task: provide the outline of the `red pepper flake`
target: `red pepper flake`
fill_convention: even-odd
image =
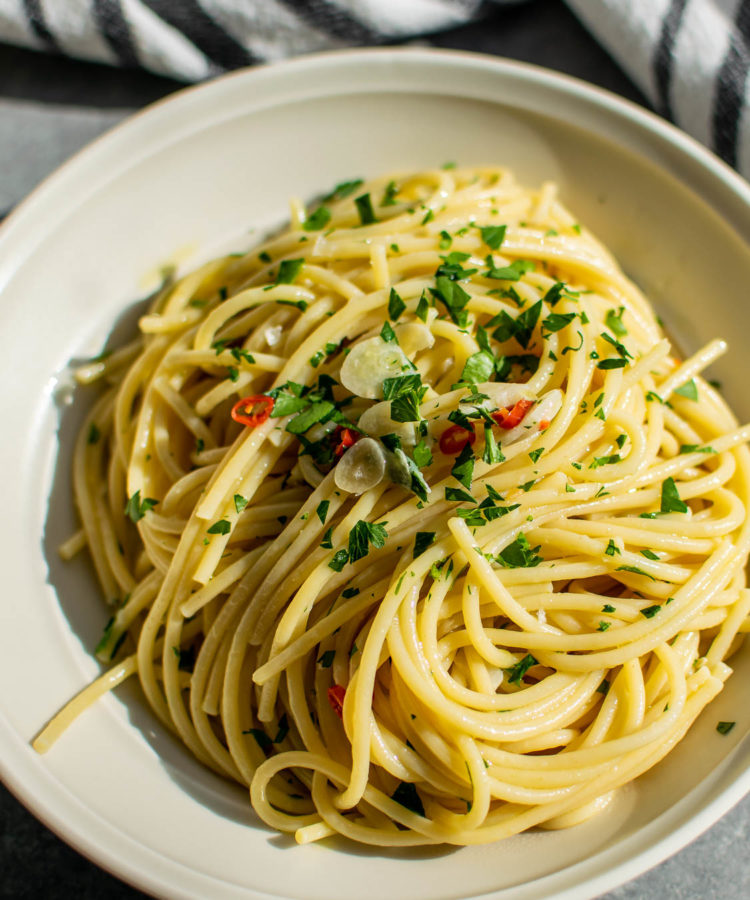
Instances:
[[[446,455],[454,455],[460,452],[468,444],[474,444],[476,439],[476,435],[474,431],[470,431],[459,425],[452,425],[443,432],[439,440],[439,446],[442,453]]]
[[[265,395],[253,395],[241,399],[236,403],[232,409],[231,414],[232,419],[241,424],[251,427],[255,427],[262,424],[269,418],[274,406],[275,402],[273,398]]]
[[[507,430],[510,430],[520,424],[523,419],[530,408],[534,405],[534,401],[526,399],[520,399],[510,410],[503,408],[492,414],[492,417],[499,426]]]
[[[338,441],[333,453],[337,457],[342,456],[346,449],[352,446],[359,439],[359,435],[347,428],[342,428],[338,426],[334,434],[334,441]]]
[[[539,430],[540,432],[546,430],[549,426],[550,425],[550,421],[546,419],[539,421]]]
[[[343,719],[343,705],[346,692],[346,688],[340,685],[335,684],[329,688],[327,692],[328,700],[332,708],[341,719]]]

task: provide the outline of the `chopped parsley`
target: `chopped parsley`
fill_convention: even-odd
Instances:
[[[528,271],[533,271],[535,267],[534,263],[530,261],[521,259],[515,260],[507,266],[499,267],[495,267],[494,263],[491,256],[486,256],[486,263],[489,269],[484,274],[485,277],[496,280],[517,281]]]
[[[87,443],[90,445],[96,444],[99,440],[101,436],[100,431],[96,424],[97,423],[92,422],[90,426],[87,439]]]
[[[680,386],[674,389],[674,393],[694,401],[698,401],[698,390],[693,378]]]
[[[540,447],[535,449],[528,454],[532,462],[536,463],[544,452],[544,447]]]
[[[687,504],[681,500],[678,491],[674,478],[669,477],[662,483],[661,498],[661,505],[660,512],[665,513],[674,512],[687,513],[689,509]]]
[[[472,481],[475,459],[471,446],[468,442],[463,448],[456,459],[451,471],[454,478],[465,487],[470,490]]]
[[[662,608],[660,604],[656,604],[647,607],[641,610],[640,611],[643,616],[650,619],[656,615]]]
[[[445,487],[445,500],[453,502],[466,502],[475,503],[474,497],[469,493],[459,488]]]
[[[395,181],[391,180],[386,186],[380,204],[381,207],[390,206],[395,205],[399,189]]]
[[[625,306],[620,306],[617,311],[613,309],[608,310],[605,317],[605,324],[613,333],[619,337],[627,336],[628,332],[623,323],[622,318],[625,310]]]
[[[345,198],[355,192],[363,183],[363,179],[355,179],[337,184],[330,193],[323,198],[323,202],[331,202]]]
[[[368,193],[358,197],[354,200],[360,219],[361,225],[369,225],[378,222],[373,209],[371,195]]]
[[[679,454],[684,454],[694,452],[714,454],[718,452],[713,447],[707,446],[702,447],[697,444],[684,444],[680,446]]]
[[[506,231],[506,225],[491,225],[480,228],[482,239],[485,244],[493,250],[498,251],[504,240]]]
[[[537,664],[537,660],[531,654],[527,654],[518,662],[511,667],[504,670],[509,674],[508,682],[512,684],[516,684],[520,685],[523,678],[529,669],[533,666]]]
[[[424,807],[421,799],[414,784],[409,782],[401,782],[394,792],[391,796],[392,799],[410,811],[420,816],[425,817],[425,812]]]
[[[575,313],[567,313],[563,314],[555,313],[550,313],[542,322],[542,328],[548,333],[553,333],[559,331],[573,321],[577,314]]]
[[[238,514],[242,513],[248,504],[248,500],[243,496],[239,494],[235,494],[233,500],[234,498],[234,503],[235,509]]]
[[[281,262],[279,268],[275,283],[276,285],[285,284],[290,284],[294,282],[305,262],[304,258],[286,259]]]
[[[485,350],[481,350],[468,357],[464,365],[461,376],[461,381],[474,384],[488,381],[495,370],[495,359],[493,355]]]
[[[736,723],[735,721],[721,721],[717,723],[716,729],[719,734],[725,735],[729,733],[734,727]]]
[[[331,218],[331,212],[326,206],[322,205],[315,210],[307,219],[302,226],[305,231],[315,231],[323,229],[329,222]]]
[[[328,512],[330,504],[330,500],[322,500],[318,505],[316,511],[317,516],[320,520],[321,524],[325,524],[326,519]]]
[[[613,539],[610,538],[606,549],[605,550],[605,554],[609,556],[621,555],[621,552],[615,543]]]
[[[341,549],[334,554],[333,558],[329,561],[328,566],[333,570],[337,572],[341,572],[348,561],[349,557],[347,550]]]
[[[533,332],[539,319],[542,308],[542,301],[540,300],[526,310],[521,312],[515,319],[504,310],[488,322],[488,327],[495,327],[492,336],[501,343],[513,338],[525,349],[527,348]]]
[[[231,525],[229,521],[225,519],[220,519],[207,529],[207,534],[219,534],[223,535],[228,534],[231,530]]]
[[[380,336],[384,342],[389,343],[398,343],[396,334],[394,330],[388,321],[386,321],[381,329]]]
[[[521,532],[514,541],[501,551],[495,558],[500,565],[506,568],[529,568],[538,566],[544,559],[536,553],[540,549],[540,545],[532,549],[525,535]]]
[[[374,524],[360,519],[352,529],[349,534],[348,557],[350,562],[354,562],[368,555],[370,543],[373,547],[380,549],[384,546],[387,538],[387,532],[383,524]]]
[[[332,664],[335,657],[335,650],[331,649],[331,650],[324,651],[317,661],[321,666],[323,668],[330,668]]]
[[[124,515],[130,518],[133,523],[136,523],[142,519],[148,511],[152,510],[158,503],[158,500],[151,498],[144,498],[141,500],[139,489],[129,498],[124,510]]]
[[[444,275],[438,275],[436,279],[436,288],[429,288],[434,297],[445,305],[453,321],[461,327],[466,327],[468,320],[468,315],[464,308],[471,298],[469,294],[455,281]]]
[[[615,571],[624,571],[643,576],[648,578],[651,580],[655,580],[654,576],[635,566],[629,565],[625,565],[617,567]]]
[[[427,550],[435,540],[436,532],[417,532],[415,536],[413,555],[414,560],[415,559]]]
[[[406,308],[406,304],[398,293],[394,288],[391,287],[388,304],[388,313],[391,320],[396,321],[404,311]]]

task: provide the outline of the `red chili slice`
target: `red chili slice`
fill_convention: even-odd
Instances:
[[[454,455],[458,453],[468,444],[474,444],[476,439],[476,435],[474,431],[469,431],[461,426],[457,425],[452,425],[443,432],[439,440],[439,446],[442,453],[446,455]]]
[[[539,421],[539,427],[538,427],[540,432],[545,430],[549,427],[550,423],[550,421],[546,419]]]
[[[265,422],[269,417],[273,409],[275,402],[273,398],[265,395],[253,395],[241,399],[236,403],[232,409],[231,414],[232,419],[241,424],[251,427],[255,427]]]
[[[343,720],[343,705],[346,692],[346,688],[340,685],[332,685],[327,692],[328,700],[331,706],[338,716]]]
[[[520,399],[510,410],[503,408],[492,414],[492,417],[499,426],[507,430],[514,428],[522,421],[530,408],[534,405],[534,401],[526,399]]]
[[[342,428],[338,426],[334,434],[334,440],[338,441],[334,451],[336,457],[342,456],[346,449],[353,445],[359,438],[358,434],[346,428]]]

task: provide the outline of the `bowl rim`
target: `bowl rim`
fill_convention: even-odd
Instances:
[[[494,72],[499,77],[523,82],[544,92],[561,93],[595,114],[607,114],[623,122],[649,144],[649,154],[675,154],[689,170],[701,176],[694,189],[714,210],[725,213],[737,230],[750,237],[750,183],[693,138],[648,109],[580,79],[533,64],[473,52],[426,48],[368,48],[329,51],[230,72],[209,82],[185,87],[135,112],[89,144],[42,181],[0,224],[0,293],[18,266],[35,251],[42,238],[65,218],[65,209],[51,216],[42,230],[35,221],[54,210],[56,201],[95,167],[108,169],[134,135],[158,128],[163,118],[178,117],[231,91],[237,85],[283,84],[284,79],[311,77],[332,69],[398,62],[417,71],[429,64],[443,69]],[[41,821],[67,843],[102,868],[142,890],[161,896],[193,898],[223,885],[224,891],[214,896],[240,896],[265,900],[273,895],[218,880],[165,857],[114,830],[135,852],[126,858],[105,844],[93,824],[107,825],[29,756],[29,747],[0,710],[0,734],[7,749],[0,758],[0,775],[10,791]],[[681,808],[698,788],[644,829],[582,861],[519,886],[536,888],[535,896],[553,896],[570,900],[598,895],[646,872],[703,833],[750,791],[750,758],[743,772],[715,792],[710,800],[699,799],[697,808],[683,821]],[[619,847],[623,858],[603,872],[589,872],[592,860]],[[658,820],[667,833],[642,847],[645,832],[655,829]],[[475,896],[506,900],[517,893],[514,887]],[[285,103],[285,97],[249,107],[248,111]],[[400,90],[423,93],[428,89],[406,84]],[[727,761],[742,752],[739,744],[727,757]],[[334,96],[332,89],[323,89],[316,96]],[[337,96],[357,92],[343,87]],[[77,804],[80,816],[68,819]],[[103,185],[95,184],[90,191],[94,193]],[[476,96],[456,91],[456,96]]]

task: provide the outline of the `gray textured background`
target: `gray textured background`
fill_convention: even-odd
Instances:
[[[22,199],[40,180],[77,150],[132,111],[181,87],[177,83],[141,72],[115,70],[0,45],[0,217]],[[436,36],[428,43],[438,46],[480,51],[543,65],[587,80],[645,105],[645,101],[634,86],[558,0],[535,0],[527,4],[499,12],[487,21]],[[0,898],[63,898],[129,900],[146,896],[97,868],[54,836],[0,786]],[[750,832],[750,798],[745,799],[700,839],[652,871],[606,895],[607,900],[743,900],[750,897],[750,856],[747,843]]]

